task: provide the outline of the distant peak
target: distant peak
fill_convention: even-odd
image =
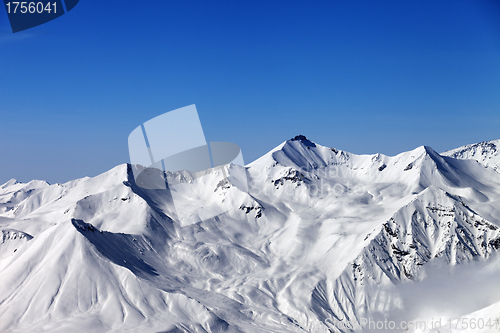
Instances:
[[[292,141],[298,141],[305,145],[305,146],[312,147],[316,147],[316,144],[313,142],[309,140],[303,135],[298,135],[293,138],[289,140]]]
[[[480,154],[484,155],[488,153],[493,153],[497,152],[497,147],[495,143],[497,142],[494,142],[499,140],[494,140],[496,141],[485,141],[474,144],[469,144],[462,148],[462,151],[470,150],[471,151],[477,150]]]
[[[434,149],[429,146],[421,145],[423,146],[420,146],[411,151],[410,152],[419,156],[422,155],[426,155],[435,156],[440,155]]]
[[[291,141],[295,141],[300,140],[300,141],[304,140],[308,141],[308,139],[303,135],[299,135],[295,136],[295,137],[291,139]]]
[[[0,187],[2,188],[6,188],[6,187],[14,185],[20,183],[15,179],[13,178],[11,179],[2,185]]]
[[[490,167],[500,173],[500,140],[492,140],[490,141],[484,141],[474,144],[470,144],[447,151],[441,154],[445,156],[451,157],[457,159],[468,159],[475,160],[481,164],[485,166]]]
[[[28,182],[28,185],[39,186],[50,186],[50,185],[47,181],[43,180],[39,180],[35,179]]]
[[[500,144],[500,140],[492,140],[488,141],[483,141],[478,143],[470,144],[453,149],[443,153],[448,154],[450,154],[459,153],[459,154],[466,151],[471,151],[475,153],[478,152],[483,155],[487,153],[496,153],[499,149]]]

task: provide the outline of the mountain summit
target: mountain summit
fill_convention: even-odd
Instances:
[[[493,321],[499,318],[500,294],[497,276],[500,272],[500,184],[498,140],[462,147],[440,154],[425,145],[392,157],[379,154],[359,155],[317,144],[301,135],[284,142],[259,159],[243,167],[231,164],[223,167],[227,180],[221,183],[216,176],[220,169],[209,170],[201,190],[211,198],[210,205],[227,205],[223,213],[190,225],[183,225],[177,217],[178,209],[189,209],[189,202],[174,208],[169,191],[144,189],[135,184],[131,165],[120,165],[94,178],[82,178],[63,184],[50,185],[42,181],[20,183],[12,180],[0,186],[0,282],[0,332],[124,331],[145,332],[349,332],[366,330],[366,320],[426,320],[430,318],[491,315]],[[167,173],[171,179],[189,180],[189,172]]]

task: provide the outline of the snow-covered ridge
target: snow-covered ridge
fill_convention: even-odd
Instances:
[[[492,168],[476,162],[478,147],[470,154],[439,154],[426,145],[391,157],[380,154],[358,155],[321,145],[297,135],[246,167],[226,166],[228,181],[221,184],[215,170],[208,172],[203,191],[211,195],[211,205],[233,205],[224,213],[191,225],[181,225],[169,191],[142,189],[135,184],[130,165],[120,165],[101,175],[53,185],[38,181],[25,184],[12,180],[0,186],[0,282],[0,331],[14,332],[119,331],[152,332],[344,332],[361,328],[362,318],[396,316],[409,321],[419,315],[418,311],[403,311],[426,295],[423,290],[409,302],[404,290],[426,284],[433,267],[467,269],[478,263],[495,270],[497,266],[490,264],[500,250],[500,174]],[[500,302],[500,293],[479,294],[478,306],[468,297],[468,306],[459,310],[471,312]],[[171,179],[189,179],[189,172],[166,174]],[[498,155],[486,144],[488,160],[492,161]],[[241,179],[248,179],[248,192],[241,191]],[[458,283],[456,293],[466,293]]]
[[[485,141],[475,144],[471,144],[447,151],[441,154],[444,156],[452,157],[458,159],[471,159],[477,161],[485,166],[490,167],[499,172],[500,172],[500,140],[493,140],[489,141]]]

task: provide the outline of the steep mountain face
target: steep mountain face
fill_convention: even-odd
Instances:
[[[168,173],[166,179],[196,184],[196,192],[175,193],[176,201],[168,190],[147,190],[136,185],[130,165],[121,165],[99,176],[53,185],[38,181],[22,184],[12,180],[0,187],[0,228],[2,235],[0,246],[0,331],[14,332],[69,331],[200,332],[346,332],[363,330],[365,318],[396,318],[410,320],[422,315],[415,306],[424,295],[408,297],[408,290],[431,281],[434,267],[450,267],[445,279],[453,279],[455,266],[465,270],[479,263],[495,271],[500,242],[500,176],[491,163],[496,155],[489,150],[488,167],[477,162],[477,150],[458,149],[441,155],[425,146],[392,157],[381,155],[358,155],[318,145],[301,135],[285,142],[258,160],[244,167],[233,165],[208,171],[201,183],[188,172]],[[180,223],[179,209],[190,210],[196,206],[195,195],[210,207],[224,207],[223,214],[191,224]],[[500,294],[489,292],[477,305],[469,299],[468,306],[455,308],[457,316],[500,302]]]
[[[440,189],[430,186],[416,196],[414,200],[400,209],[385,223],[346,269],[339,278],[333,281],[321,281],[316,287],[313,294],[313,300],[322,300],[315,309],[318,315],[327,318],[329,313],[339,321],[347,321],[355,328],[361,328],[362,324],[358,319],[369,317],[371,312],[387,312],[393,315],[404,309],[398,296],[395,292],[383,303],[377,298],[381,297],[380,292],[372,292],[380,286],[399,284],[410,281],[415,282],[425,279],[425,267],[427,263],[439,261],[441,265],[452,266],[461,265],[480,260],[486,260],[500,249],[500,227],[480,217],[459,199]]]

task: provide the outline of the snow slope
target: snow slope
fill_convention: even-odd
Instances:
[[[202,182],[197,182],[189,172],[167,173],[167,179],[195,184],[198,195],[202,192],[208,207],[224,206],[226,211],[218,216],[187,225],[180,222],[176,208],[192,209],[197,204],[191,192],[177,193],[175,205],[169,190],[147,190],[136,186],[130,165],[121,165],[99,176],[53,185],[38,181],[22,184],[12,180],[0,187],[0,282],[0,332],[130,331],[141,332],[336,332],[362,331],[365,318],[387,318],[410,320],[429,315],[434,295],[463,294],[468,298],[455,297],[449,315],[457,317],[486,308],[496,309],[500,303],[499,282],[490,277],[500,272],[496,259],[500,246],[500,175],[492,163],[498,155],[489,148],[487,163],[478,159],[478,149],[460,148],[440,155],[429,147],[422,146],[396,156],[358,155],[320,145],[298,135],[245,167],[233,165],[207,171]],[[480,289],[475,289],[463,277],[477,270],[477,264],[490,270]],[[441,284],[453,285],[453,291],[431,286]],[[228,182],[220,182],[221,174],[227,174]],[[447,271],[437,274],[436,269]]]

